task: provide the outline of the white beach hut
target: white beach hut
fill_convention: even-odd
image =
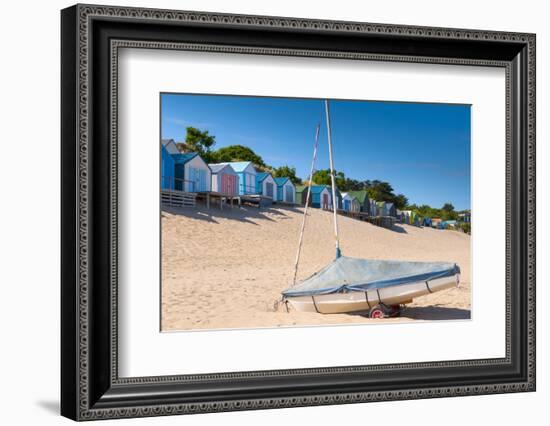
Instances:
[[[286,177],[279,177],[274,179],[277,186],[277,197],[276,201],[281,202],[294,204],[295,202],[296,189],[290,178]]]
[[[274,179],[270,173],[262,172],[256,175],[256,193],[263,196],[271,198],[275,201],[277,193],[277,185]]]
[[[206,162],[196,153],[181,153],[172,155],[175,163],[175,189],[187,192],[207,192],[211,191],[211,170]]]
[[[238,187],[239,177],[231,165],[227,163],[220,163],[218,164],[208,164],[212,172],[212,191],[221,194],[229,196],[238,196]]]
[[[346,192],[342,192],[344,193],[341,193],[342,197],[342,206],[344,211],[353,212],[359,212],[361,207],[358,199],[354,196]]]

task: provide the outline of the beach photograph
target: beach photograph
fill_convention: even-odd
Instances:
[[[160,328],[162,332],[364,324],[384,324],[471,319],[471,249],[472,227],[471,200],[471,105],[359,100],[316,99],[170,93],[160,93],[159,187],[161,239]]]

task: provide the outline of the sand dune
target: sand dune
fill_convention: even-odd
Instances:
[[[470,236],[453,231],[445,231],[401,225],[389,230],[339,215],[340,242],[343,254],[350,257],[420,261],[449,261],[457,263],[462,271],[460,287],[415,299],[400,318],[372,320],[357,314],[326,315],[313,313],[289,312],[275,307],[281,291],[290,286],[303,211],[300,207],[281,207],[259,210],[253,207],[228,209],[175,209],[162,212],[162,330],[275,327],[280,326],[404,321],[458,319],[470,318]],[[304,279],[334,259],[334,243],[331,213],[311,208],[307,223],[298,278]]]

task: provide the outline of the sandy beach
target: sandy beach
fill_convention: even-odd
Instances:
[[[162,331],[198,329],[247,328],[355,323],[463,319],[470,318],[471,301],[470,268],[470,236],[463,233],[400,225],[390,230],[339,215],[340,242],[343,255],[348,257],[420,261],[447,261],[457,263],[461,269],[461,283],[459,287],[421,297],[408,306],[400,318],[370,319],[358,314],[340,314],[326,315],[314,313],[289,312],[276,306],[281,291],[290,286],[303,212],[303,207],[278,207],[263,209],[248,207],[221,210],[216,207],[210,209],[194,208],[166,210],[162,212]],[[332,213],[310,208],[305,234],[298,279],[304,279],[334,259],[334,243],[332,229]]]

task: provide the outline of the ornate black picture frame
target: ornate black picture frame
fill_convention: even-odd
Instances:
[[[346,22],[83,5],[76,5],[61,12],[62,40],[62,142],[61,146],[62,234],[61,332],[62,336],[61,414],[75,420],[84,420],[271,408],[528,391],[535,391],[535,35],[515,33]],[[506,354],[505,358],[421,363],[354,366],[328,366],[324,368],[176,376],[119,378],[117,363],[117,199],[117,52],[120,47],[190,50],[387,61],[500,67],[506,70],[506,205]]]

